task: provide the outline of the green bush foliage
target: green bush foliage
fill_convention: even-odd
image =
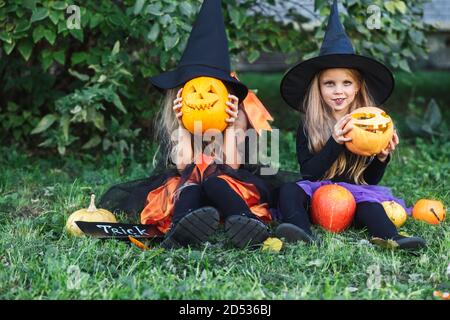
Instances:
[[[159,94],[150,88],[148,77],[175,66],[183,51],[193,22],[201,4],[200,0],[176,1],[172,0],[75,1],[30,0],[0,0],[0,137],[2,144],[17,144],[37,152],[42,146],[57,151],[62,155],[68,152],[104,151],[115,150],[127,152],[136,144],[153,136],[152,121],[158,109]],[[424,1],[417,1],[407,7],[404,1],[362,1],[344,0],[343,4],[348,12],[343,21],[359,52],[372,55],[394,67],[409,70],[408,60],[425,54],[424,28],[420,18]],[[293,11],[289,13],[290,22],[279,22],[276,17],[267,14],[275,1],[240,0],[223,0],[223,9],[233,63],[242,58],[254,63],[262,52],[279,51],[286,53],[302,52],[304,57],[316,54],[323,35],[324,24],[312,31],[304,30],[301,23],[306,20]],[[381,30],[369,30],[364,22],[369,16],[367,6],[377,3],[381,9]],[[328,14],[328,2],[317,0],[315,4],[322,21]],[[77,15],[80,19],[77,28]]]

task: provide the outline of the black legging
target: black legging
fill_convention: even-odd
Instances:
[[[232,215],[244,215],[253,218],[257,218],[250,210],[246,203],[244,201],[223,179],[216,177],[210,177],[203,182],[202,185],[190,185],[182,189],[175,203],[172,223],[175,224],[181,220],[186,214],[203,206],[213,206],[219,211],[221,218],[225,220],[228,217]]]
[[[310,198],[295,182],[284,184],[280,189],[279,200],[279,209],[283,222],[291,223],[301,228],[311,234],[311,224],[308,213]],[[371,236],[386,239],[396,238],[398,234],[396,227],[389,219],[380,203],[368,202],[361,202],[356,204],[356,210],[353,225],[358,228],[362,228],[366,227]]]

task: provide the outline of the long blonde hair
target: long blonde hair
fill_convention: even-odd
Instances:
[[[165,167],[170,166],[171,162],[171,152],[173,151],[174,143],[171,138],[171,135],[178,126],[178,122],[176,118],[175,113],[173,110],[173,101],[177,98],[177,93],[182,86],[170,89],[167,90],[163,99],[161,103],[162,106],[156,115],[154,123],[156,143],[159,145],[158,149],[155,153],[153,160],[153,165],[156,166],[157,164],[157,155],[160,155],[162,163]]]
[[[308,145],[310,152],[317,153],[322,149],[333,132],[333,128],[336,122],[331,108],[327,106],[321,95],[319,80],[321,75],[324,71],[317,73],[311,82],[307,95],[302,107],[306,111],[304,127],[309,137]],[[367,184],[364,179],[363,173],[367,166],[366,158],[361,156],[356,155],[345,150],[341,153],[333,164],[327,171],[321,179],[328,180],[345,173],[357,184]],[[374,100],[370,95],[364,80],[359,71],[352,69],[346,69],[354,80],[359,83],[359,89],[350,107],[349,112],[351,112],[357,108],[375,106]]]

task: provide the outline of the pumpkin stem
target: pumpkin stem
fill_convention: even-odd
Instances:
[[[95,194],[92,194],[91,197],[90,204],[87,210],[89,212],[95,212],[97,209],[95,205]]]
[[[435,208],[431,208],[430,210],[439,222],[441,222],[440,218],[439,217],[436,213],[434,209]]]

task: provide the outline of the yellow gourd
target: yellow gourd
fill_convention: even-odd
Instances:
[[[407,218],[407,214],[403,207],[401,205],[394,201],[383,201],[382,204],[386,213],[391,221],[392,221],[397,228],[399,228],[406,222]]]
[[[70,234],[76,236],[80,236],[84,234],[79,228],[74,221],[99,222],[105,222],[116,223],[117,221],[115,217],[112,213],[107,210],[103,209],[97,209],[95,205],[95,197],[94,193],[91,197],[89,208],[85,209],[81,209],[76,211],[70,215],[65,226],[66,231]]]

